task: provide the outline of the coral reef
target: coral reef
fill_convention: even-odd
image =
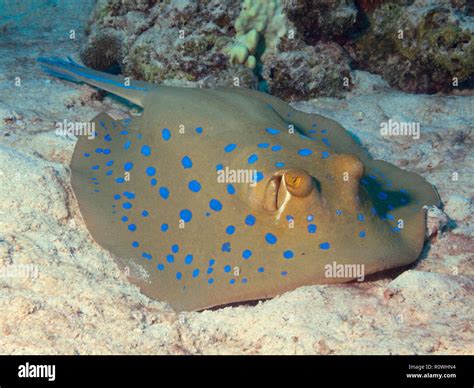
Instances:
[[[459,16],[459,10],[438,2],[417,0],[419,1],[388,1],[368,13],[369,29],[354,42],[354,54],[358,66],[381,75],[393,86],[405,91],[421,93],[449,92],[472,79],[474,72],[474,53],[473,24],[468,15]],[[468,7],[457,2],[457,7],[467,12]]]
[[[121,67],[123,73],[145,81],[186,86],[237,86],[267,89],[277,96],[294,100],[320,95],[339,96],[347,89],[343,80],[348,74],[350,59],[335,42],[320,42],[314,47],[306,44],[293,23],[287,20],[285,11],[290,6],[287,1],[274,0],[268,1],[246,0],[241,4],[237,1],[217,1],[168,3],[151,1],[122,3],[114,0],[99,0],[87,28],[89,37],[81,55],[85,65],[101,70],[117,65]],[[322,23],[330,12],[321,13],[321,25],[328,31],[335,19]],[[351,11],[336,9],[343,14],[340,19],[353,17],[353,6],[347,6]],[[312,75],[314,80],[308,84],[306,77]],[[332,30],[336,36],[337,27]]]
[[[331,40],[338,41],[343,41],[347,40],[346,36],[351,32],[355,25],[358,13],[357,9],[352,0],[322,0],[315,2],[312,0],[285,0],[285,10],[289,19],[293,22],[302,38],[308,44],[312,45],[322,40],[325,41]]]
[[[82,59],[86,65],[98,69],[97,64],[112,65],[112,58],[125,74],[150,82],[178,84],[184,86],[204,86],[208,85],[231,86],[235,83],[235,77],[239,78],[239,86],[256,87],[255,76],[250,72],[239,67],[234,68],[223,51],[224,47],[232,41],[233,30],[232,25],[239,12],[239,2],[213,0],[204,2],[186,1],[175,3],[148,1],[137,1],[121,2],[113,0],[99,0],[87,28],[89,39],[82,52]],[[109,51],[101,49],[104,44],[109,46]],[[116,46],[117,38],[121,43]]]
[[[343,91],[348,90],[352,87],[350,68],[350,58],[336,42],[326,43],[321,42],[313,46],[301,44],[295,49],[265,55],[262,59],[263,69],[262,76],[270,93],[286,100],[310,99],[319,96],[339,97],[343,95]]]
[[[341,97],[353,87],[349,69],[358,68],[380,74],[392,86],[408,92],[426,93],[445,92],[472,87],[474,70],[473,7],[468,0],[453,0],[443,3],[431,0],[325,0],[316,2],[308,0],[228,0],[184,1],[176,2],[99,0],[87,28],[89,37],[82,54],[85,65],[101,70],[119,67],[123,73],[145,81],[190,86],[238,86],[262,89],[287,100],[298,100],[320,96]]]

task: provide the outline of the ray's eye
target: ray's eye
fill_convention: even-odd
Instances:
[[[285,184],[287,188],[291,195],[299,197],[305,197],[310,194],[314,187],[314,183],[313,179],[306,171],[299,169],[294,169],[286,172],[284,175]]]
[[[315,187],[315,181],[312,176],[308,174],[305,170],[299,169],[292,169],[284,171],[279,171],[271,177],[266,186],[264,196],[264,208],[271,211],[279,210],[291,196],[298,197],[306,197],[312,192]]]

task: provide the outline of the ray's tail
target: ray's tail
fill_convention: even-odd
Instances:
[[[133,81],[127,82],[123,77],[112,75],[106,73],[93,70],[79,64],[69,57],[65,60],[57,57],[53,57],[47,58],[39,56],[38,61],[42,69],[48,74],[59,78],[74,82],[85,83],[117,95],[126,99],[138,105],[143,107],[143,101],[146,94],[153,86],[144,82],[138,81]]]

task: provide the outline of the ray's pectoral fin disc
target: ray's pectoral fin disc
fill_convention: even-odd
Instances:
[[[95,241],[114,254],[119,265],[129,269],[132,281],[148,296],[169,302],[176,310],[196,310],[241,301],[269,298],[304,285],[345,282],[379,271],[408,264],[417,259],[423,246],[426,214],[423,205],[439,205],[439,198],[433,187],[420,176],[400,169],[386,162],[374,161],[341,125],[325,117],[296,111],[283,101],[260,92],[238,88],[199,89],[170,87],[135,81],[125,83],[123,78],[91,70],[72,61],[55,58],[40,58],[39,62],[47,73],[70,81],[87,83],[115,94],[143,107],[143,116],[118,122],[103,113],[94,119],[95,136],[80,136],[71,163],[73,189],[86,225]]]
[[[135,195],[131,188],[133,176],[130,172],[134,167],[134,158],[125,156],[127,151],[133,152],[137,146],[136,141],[145,135],[133,128],[131,120],[118,121],[103,113],[97,116],[92,122],[93,132],[79,136],[71,162],[71,183],[83,218],[89,231],[96,242],[116,255],[120,267],[129,271],[135,282],[142,286],[149,282],[147,273],[146,260],[141,266],[134,258],[137,254],[132,245],[135,240],[131,235],[133,215],[128,216],[122,215],[125,203],[130,203]]]

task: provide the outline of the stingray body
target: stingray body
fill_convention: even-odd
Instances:
[[[143,107],[143,116],[118,122],[103,113],[94,119],[96,137],[80,136],[71,162],[72,184],[84,220],[95,241],[115,255],[119,264],[130,271],[130,278],[148,296],[169,302],[176,310],[196,310],[241,301],[269,298],[304,285],[350,281],[356,277],[355,268],[362,268],[364,275],[412,263],[419,255],[424,242],[425,222],[424,205],[439,204],[439,199],[432,186],[420,176],[400,169],[386,162],[373,160],[338,123],[321,116],[297,111],[278,99],[259,92],[241,89],[190,89],[159,86],[138,82],[124,84],[122,78],[93,71],[70,61],[55,59],[39,59],[46,71],[56,76],[93,85],[121,96]]]

